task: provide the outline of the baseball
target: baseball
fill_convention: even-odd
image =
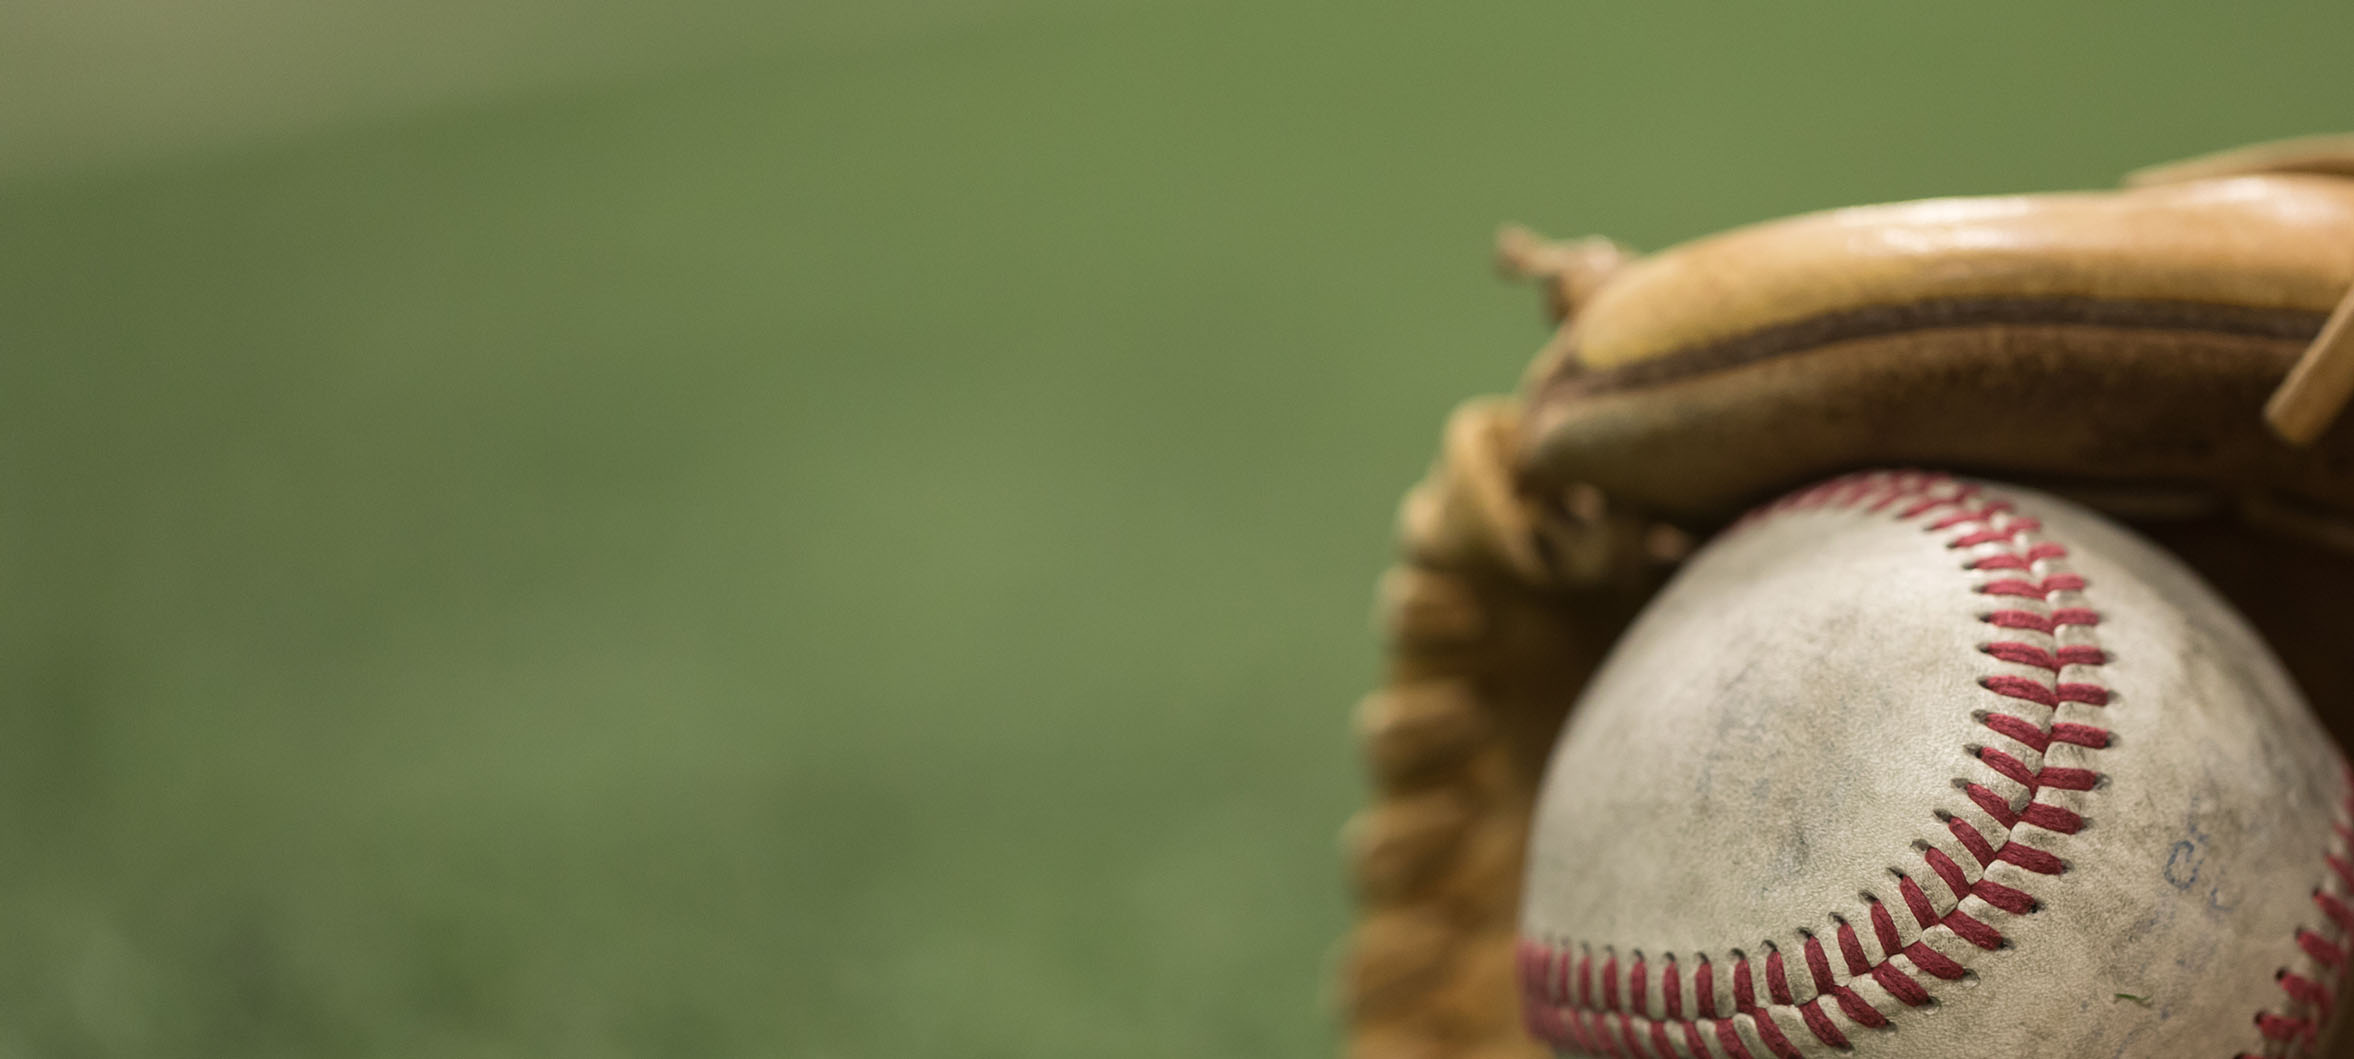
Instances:
[[[2179,561],[2087,508],[2037,491],[1929,474],[1874,472],[1828,481],[1755,512],[1698,553],[1638,619],[1584,693],[1552,752],[1534,822],[1521,915],[1519,974],[1529,1030],[1564,1054],[1771,1059],[1838,1054],[1944,1059],[2014,1056],[2278,1057],[2315,1055],[2325,1045],[2349,943],[2348,776],[2338,751],[2256,633]]]

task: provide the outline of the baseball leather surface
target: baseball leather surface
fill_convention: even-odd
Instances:
[[[1749,516],[1695,556],[1640,617],[1584,692],[1549,762],[1531,838],[1518,965],[1530,1031],[1567,1054],[1764,1059],[1835,1054],[1950,1059],[1992,1056],[2302,1057],[2323,1047],[2350,934],[2346,766],[2278,663],[2233,610],[2174,558],[2085,508],[2028,490],[1922,474],[1877,472],[1830,481]]]

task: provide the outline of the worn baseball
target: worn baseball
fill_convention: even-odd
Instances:
[[[2139,1056],[2186,1059],[2323,1055],[2353,926],[2346,765],[2278,662],[2238,614],[2175,558],[2086,508],[2035,491],[1933,475],[1873,472],[1826,482],[1752,514],[1698,554],[1625,635],[1577,705],[1552,755],[1534,821],[1523,906],[1519,973],[1530,1032],[1567,1055],[1771,1059],[1838,1054],[1943,1059]]]

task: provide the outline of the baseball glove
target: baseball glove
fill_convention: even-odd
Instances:
[[[2098,507],[2173,549],[2237,605],[2267,638],[2341,742],[2354,733],[2354,669],[2344,645],[2354,584],[2354,425],[2330,427],[2354,382],[2354,136],[2264,145],[2135,173],[2122,191],[1936,200],[1830,211],[1740,229],[1640,259],[1605,239],[1552,245],[1510,229],[1499,246],[1506,269],[1542,284],[1560,326],[1513,399],[1476,400],[1454,413],[1436,465],[1402,505],[1403,558],[1384,580],[1380,608],[1391,653],[1386,683],[1356,711],[1376,798],[1348,827],[1347,846],[1361,911],[1340,975],[1352,1057],[1538,1057],[1520,1022],[1513,956],[1526,833],[1544,762],[1565,712],[1605,650],[1691,547],[1750,505],[1809,480],[1872,465],[1929,466],[2029,484]]]

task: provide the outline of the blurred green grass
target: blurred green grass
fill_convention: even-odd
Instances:
[[[1487,233],[1507,217],[1654,246],[1750,219],[1862,200],[2103,183],[2130,166],[2238,141],[2348,126],[2335,50],[2354,17],[2342,8],[1983,5],[1941,16],[1858,8],[1506,4],[1467,8],[1203,2],[900,18],[889,33],[762,37],[557,90],[463,99],[265,135],[23,171],[0,192],[0,1056],[1285,1056],[1331,1049],[1320,979],[1347,912],[1332,833],[1360,795],[1344,712],[1376,672],[1366,613],[1395,495],[1419,472],[1449,404],[1509,386],[1541,335],[1533,298],[1485,275]]]

